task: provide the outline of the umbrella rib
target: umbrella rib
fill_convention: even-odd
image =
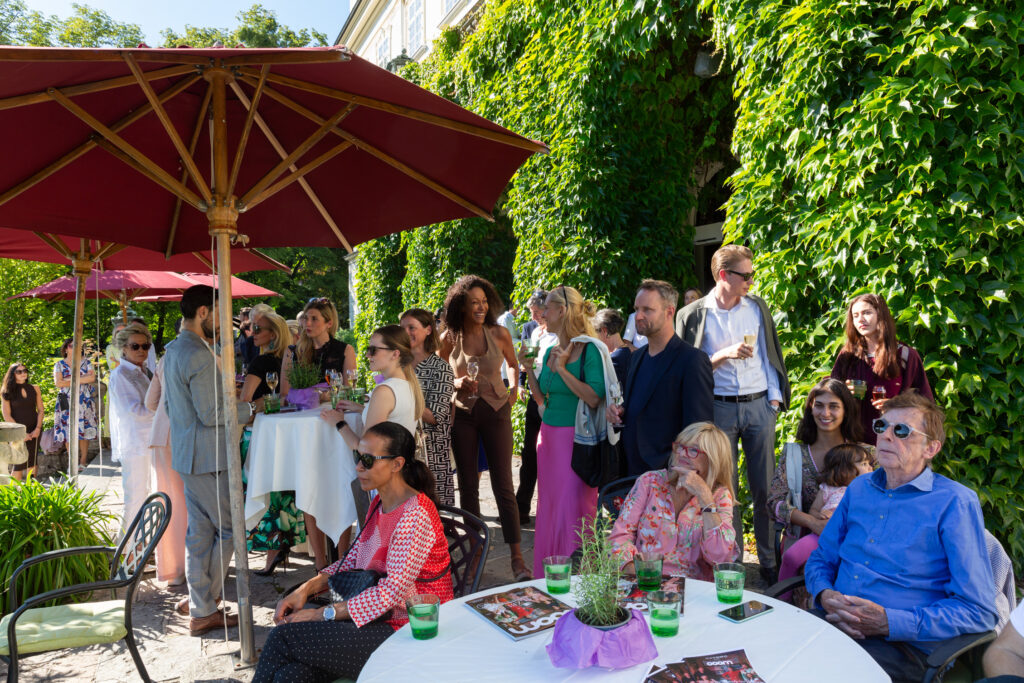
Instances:
[[[241,137],[238,144],[228,184],[227,196],[232,196],[235,189],[243,158],[248,142],[254,117],[257,111],[260,98],[271,66],[266,63],[261,70],[260,78],[248,110]]]
[[[79,158],[96,146],[95,137],[90,135],[90,138],[60,158],[0,195],[0,205],[4,204]],[[177,95],[201,78],[198,74],[189,78],[183,79],[160,94],[161,101],[165,101]],[[146,104],[114,124],[111,128],[114,132],[118,132],[150,112],[150,105]]]
[[[318,129],[289,154],[279,162],[248,191],[238,200],[237,205],[246,206],[251,200],[278,179],[282,173],[292,165],[355,109],[357,105],[353,103],[349,103],[328,119],[322,121]]]
[[[34,234],[45,243],[67,259],[72,259],[75,255],[73,251],[61,240],[51,234],[36,232]]]
[[[162,187],[172,194],[176,194],[176,189],[163,178],[150,172],[146,167],[112,143],[106,139],[100,138],[96,140],[96,145]],[[198,197],[194,197],[198,201],[200,201]]]
[[[316,193],[304,178],[298,180],[300,186],[343,247],[350,253],[354,250],[329,212],[323,204]],[[254,119],[267,139],[280,157],[284,158],[286,154],[284,148],[261,115],[257,113]],[[243,106],[250,107],[251,103],[243,90],[236,80],[232,80],[230,85]],[[298,169],[293,165],[288,167],[294,172]]]
[[[458,121],[405,106],[324,86],[299,79],[278,74],[267,76],[270,82],[308,92],[355,103],[374,109],[380,110],[452,130],[469,134],[533,152],[547,154],[549,150],[545,144],[510,133],[488,129],[474,124]],[[239,71],[247,76],[255,78],[259,73],[250,67],[243,67]]]
[[[293,183],[301,179],[309,173],[347,149],[354,144],[346,140],[329,150],[299,169],[264,190],[244,204],[240,200],[237,205],[240,211],[248,211]]]
[[[494,219],[490,212],[426,175],[414,169],[359,137],[338,127],[334,127],[331,132],[351,142],[357,147],[457,204],[479,216],[493,222]],[[268,87],[265,91],[267,96],[272,98],[315,123],[324,122],[320,116],[272,88]]]
[[[179,195],[187,202],[202,212],[205,208],[204,204],[198,196],[171,176],[139,150],[126,141],[120,136],[68,98],[59,90],[51,87],[47,92],[56,101],[100,134],[125,154],[136,162],[136,168],[140,168],[146,171],[145,175],[162,185],[173,193]]]
[[[131,53],[125,53],[124,59],[144,93],[153,111],[163,126],[193,181],[205,201],[210,204],[212,195],[196,164],[191,152],[187,150],[181,138],[144,73]]]
[[[213,90],[213,85],[209,84],[198,112],[197,117],[189,147],[189,154],[194,154],[201,134],[206,117]],[[175,202],[167,243],[165,249],[165,258],[171,258],[176,232],[180,219],[182,201],[180,197],[175,197]],[[187,178],[187,171],[182,173],[180,181],[183,185]]]
[[[220,60],[224,66],[240,66],[252,64],[266,65],[301,64],[345,62],[350,61],[352,52],[345,46],[335,46],[328,49],[315,52],[292,52],[280,54],[274,54],[268,53],[230,57]]]
[[[115,78],[64,87],[62,91],[70,97],[136,84],[135,76],[123,76]],[[4,110],[32,104],[37,104],[47,102],[51,99],[46,91],[39,92],[0,99],[0,110]],[[193,65],[182,65],[146,72],[145,77],[147,81],[169,78],[191,72],[195,73],[197,68]]]

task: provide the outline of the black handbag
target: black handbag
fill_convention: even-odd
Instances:
[[[619,478],[622,460],[618,444],[610,444],[606,436],[594,444],[582,444],[574,441],[571,459],[571,468],[580,479],[588,486],[598,488]],[[590,343],[584,345],[580,360],[580,381],[585,383],[585,361],[588,348]],[[584,406],[592,426],[591,410],[588,406]]]
[[[61,392],[58,395],[58,406],[61,411],[68,411],[70,408],[70,403],[68,394]]]

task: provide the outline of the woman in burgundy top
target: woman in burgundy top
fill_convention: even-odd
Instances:
[[[395,423],[383,422],[368,428],[360,441],[360,451],[356,452],[358,481],[363,491],[377,490],[364,528],[345,558],[328,567],[279,602],[274,617],[276,627],[267,638],[252,682],[333,680],[339,678],[356,679],[369,657],[383,642],[408,621],[405,599],[416,594],[436,594],[442,603],[453,599],[448,545],[434,501],[434,479],[425,464],[414,459],[415,442],[408,429]],[[368,569],[387,574],[376,585],[347,600],[319,608],[305,608],[309,597],[328,589],[328,576],[351,569]]]
[[[846,341],[832,368],[831,377],[844,381],[860,402],[860,412],[865,440],[874,445],[875,435],[871,428],[872,423],[880,414],[879,410],[886,400],[909,389],[914,389],[927,398],[933,399],[932,391],[924,372],[922,359],[916,350],[896,340],[894,319],[884,299],[874,294],[864,294],[853,298],[847,310],[845,329]],[[857,394],[852,384],[853,379],[865,382],[863,397]],[[884,389],[884,397],[874,395],[878,389]]]

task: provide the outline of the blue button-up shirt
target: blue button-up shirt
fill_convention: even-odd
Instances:
[[[829,589],[870,600],[885,608],[889,629],[888,640],[908,642],[930,653],[939,641],[962,634],[988,631],[996,625],[995,586],[984,540],[984,526],[979,500],[973,491],[927,468],[917,478],[895,489],[887,489],[884,469],[857,478],[851,483],[820,538],[819,546],[806,563],[805,571],[807,590],[817,598],[823,590]]]

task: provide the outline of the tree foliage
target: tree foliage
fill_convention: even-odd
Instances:
[[[64,19],[54,15],[47,16],[37,11],[29,10],[23,0],[0,0],[0,44],[60,47],[134,47],[143,42],[143,34],[140,25],[115,21],[105,12],[82,4],[72,3],[72,15]]]
[[[1011,557],[1024,556],[1024,513],[1020,501],[1024,452],[1019,396],[1024,386],[1024,284],[1019,273],[1024,260],[1024,143],[1024,65],[1020,49],[1024,11],[1020,3],[997,0],[979,5],[928,0],[837,3],[821,0],[703,0],[716,17],[716,36],[735,64],[738,109],[733,148],[742,166],[731,178],[734,193],[728,205],[727,235],[756,249],[761,292],[787,319],[780,330],[798,397],[830,368],[840,343],[845,302],[868,290],[884,296],[897,319],[898,336],[921,351],[938,403],[946,409],[949,438],[935,468],[974,489],[982,500],[989,529],[1008,543]]]
[[[184,34],[179,34],[169,27],[161,32],[164,46],[172,47],[186,45],[192,47],[208,47],[219,41],[225,46],[229,47],[241,44],[247,47],[286,47],[323,46],[328,44],[326,35],[313,29],[303,29],[296,31],[287,26],[278,23],[275,12],[257,3],[252,5],[249,9],[238,13],[239,26],[233,30],[224,28],[185,26]]]
[[[476,32],[462,40],[455,30],[445,31],[423,64],[410,64],[402,74],[431,90],[520,134],[547,142],[552,153],[531,158],[517,174],[496,210],[495,225],[474,217],[405,233],[405,268],[379,267],[374,258],[396,258],[396,250],[360,247],[360,272],[373,280],[360,283],[361,315],[393,311],[363,300],[401,287],[404,305],[437,306],[445,290],[459,275],[474,271],[490,278],[521,305],[535,286],[573,285],[598,302],[629,309],[641,277],[662,277],[683,286],[694,283],[690,213],[697,203],[691,188],[696,168],[729,157],[727,140],[732,126],[728,77],[703,81],[692,75],[695,52],[711,31],[693,2],[598,0],[582,4],[568,0],[508,0],[487,5]],[[402,281],[381,277],[402,272]],[[385,320],[374,317],[369,329]]]

